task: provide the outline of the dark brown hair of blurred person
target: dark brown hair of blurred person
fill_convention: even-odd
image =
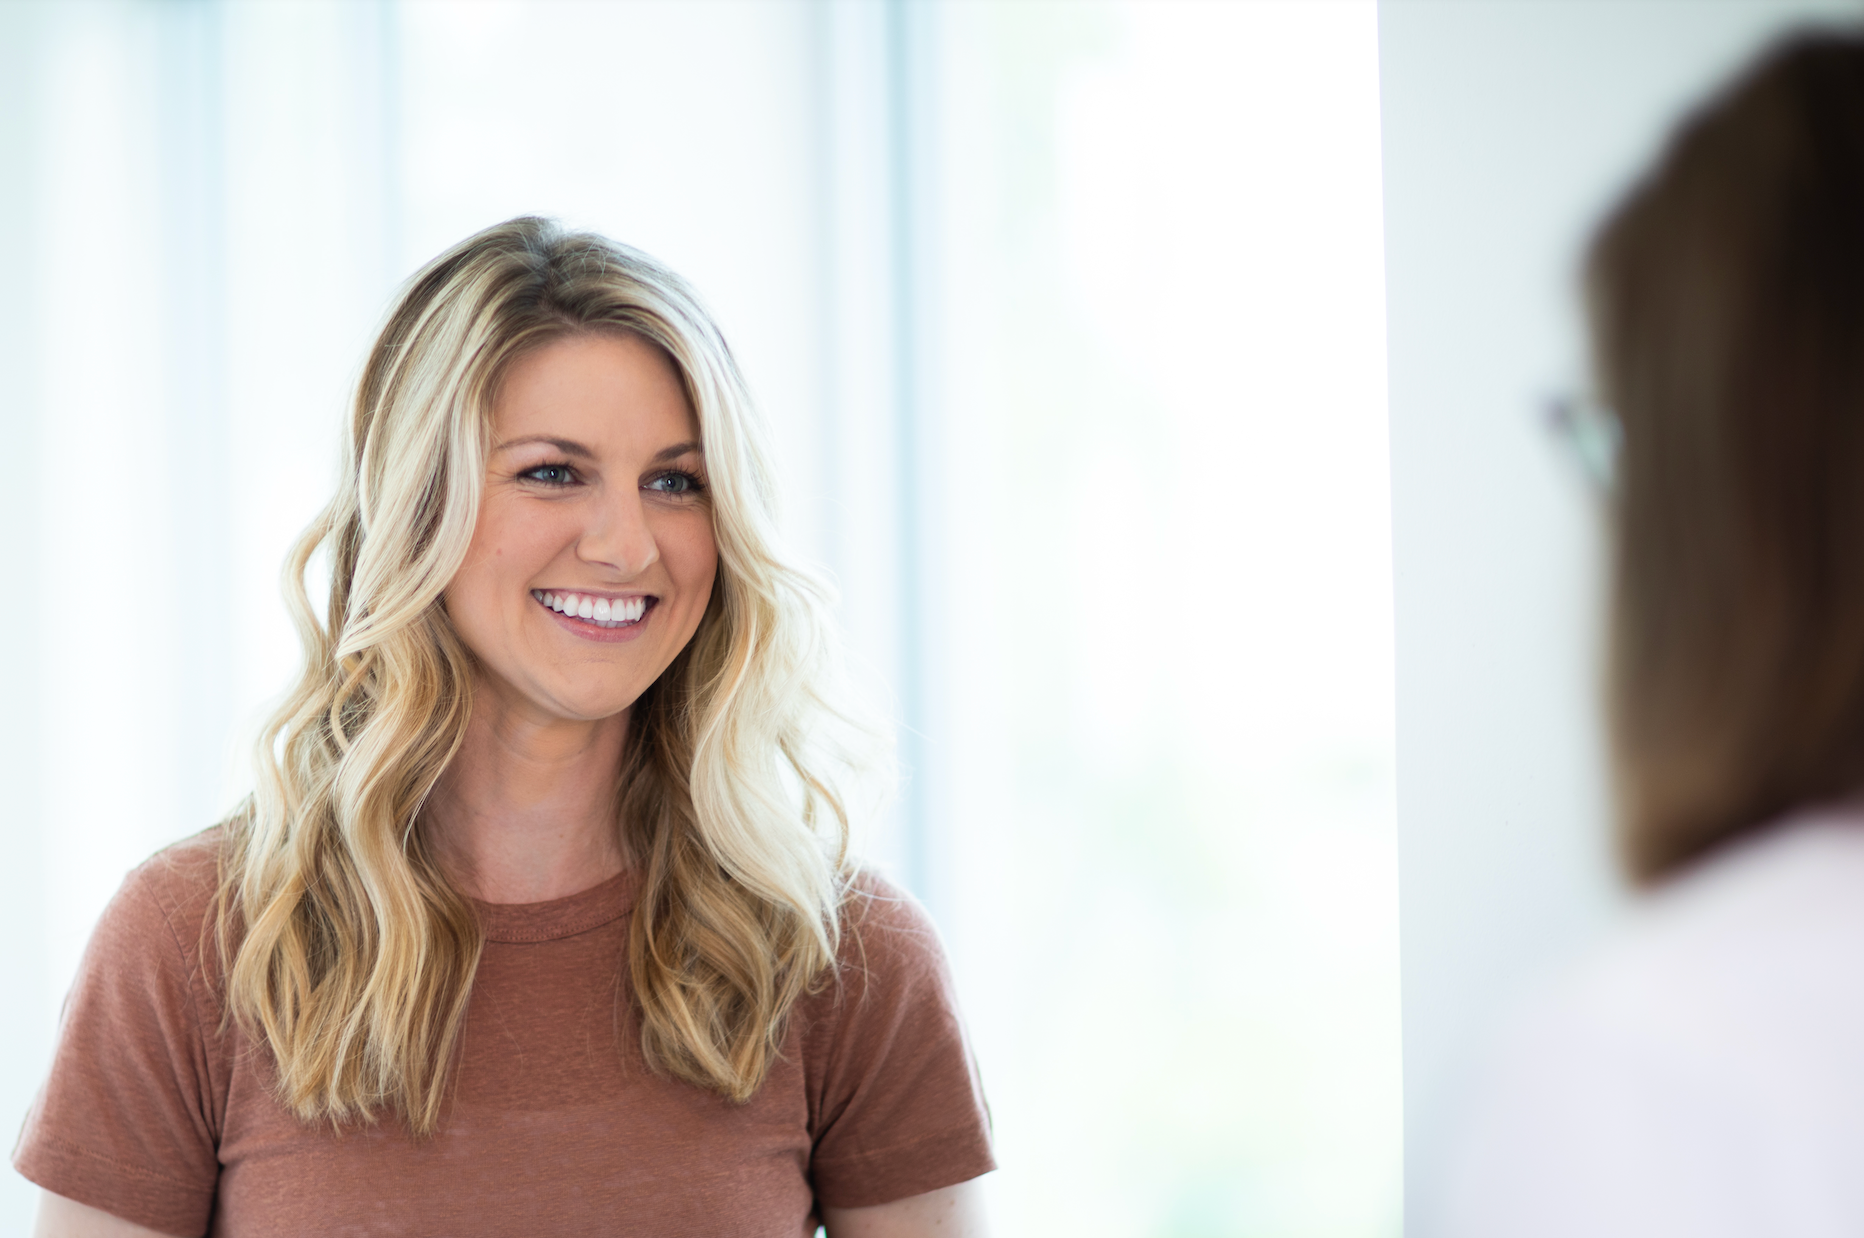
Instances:
[[[1612,503],[1614,554],[1608,697],[1623,858],[1634,880],[1651,883],[1794,809],[1864,791],[1864,38],[1850,32],[1803,33],[1779,45],[1681,126],[1656,164],[1603,225],[1590,251],[1585,278],[1599,391],[1623,426]]]

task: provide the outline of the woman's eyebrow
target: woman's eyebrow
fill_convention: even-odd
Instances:
[[[542,443],[554,446],[565,454],[574,457],[593,458],[595,454],[590,448],[575,441],[546,435],[530,435],[504,441],[495,445],[494,450],[499,451],[536,443]]]
[[[703,454],[702,445],[696,441],[688,441],[664,448],[653,457],[651,463],[663,463],[679,457],[688,453],[696,453]]]

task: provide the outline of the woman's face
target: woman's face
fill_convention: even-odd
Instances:
[[[698,428],[672,364],[657,347],[631,334],[590,334],[560,339],[515,360],[496,394],[484,494],[467,557],[444,594],[453,626],[482,666],[480,689],[544,720],[597,720],[626,710],[689,642],[708,604],[718,560]]]

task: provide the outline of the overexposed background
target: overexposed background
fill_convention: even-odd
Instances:
[[[0,899],[0,1111],[22,1115],[49,1055],[58,1004],[95,915],[129,866],[223,813],[243,789],[245,740],[296,659],[275,581],[285,548],[329,490],[347,385],[398,281],[467,232],[522,211],[555,214],[649,250],[689,276],[713,304],[780,436],[794,540],[840,580],[852,642],[890,690],[911,780],[872,853],[928,902],[950,945],[994,1112],[1003,1170],[991,1182],[1004,1234],[1376,1236],[1398,1229],[1400,1144],[1389,495],[1385,420],[1377,13],[1369,3],[914,3],[903,0],[714,0],[686,2],[15,0],[0,18],[0,367],[11,472],[0,493],[5,578]],[[24,1230],[33,1191],[12,1174],[0,1182],[0,1230]]]

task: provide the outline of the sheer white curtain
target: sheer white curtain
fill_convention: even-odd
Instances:
[[[716,309],[782,439],[791,533],[839,578],[853,641],[907,718],[912,785],[872,850],[927,898],[950,942],[994,1108],[1005,1169],[994,1186],[1004,1233],[1384,1235],[1395,1226],[1398,1168],[1395,897],[1375,15],[1370,4],[926,4],[881,0],[158,3],[0,4],[0,219],[19,243],[0,256],[0,359],[13,477],[1,490],[7,637],[0,980],[0,1110],[22,1114],[48,1054],[58,1003],[95,914],[130,865],[220,814],[243,787],[245,736],[296,658],[275,585],[279,560],[330,484],[345,389],[397,280],[468,231],[521,211],[556,214],[654,252],[694,280]],[[10,1173],[0,1185],[0,1228],[23,1229],[32,1190]]]

